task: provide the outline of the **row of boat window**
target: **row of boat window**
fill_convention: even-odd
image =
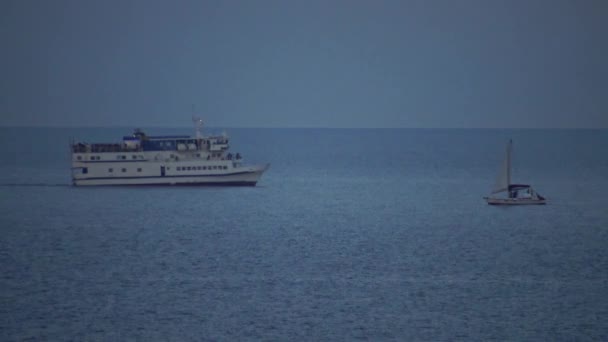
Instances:
[[[90,156],[90,160],[93,161],[102,159],[99,157],[101,156]],[[127,158],[127,156],[123,155],[118,155],[117,158],[119,160],[126,160]],[[143,159],[143,157],[141,154],[139,157],[136,155],[132,155],[132,159],[134,160],[139,159],[137,158]],[[77,156],[77,160],[81,160],[83,159],[82,156]]]
[[[207,155],[207,159],[212,158],[219,158],[221,155],[221,153],[211,153]],[[173,158],[179,159],[179,157],[177,155],[171,154],[170,157]],[[197,158],[200,158],[202,154],[198,153],[196,155]]]
[[[156,143],[160,146],[172,147],[178,144],[198,144],[197,140],[195,139],[187,139],[185,140],[159,140],[161,141],[150,140],[147,142],[152,142]],[[199,141],[204,145],[209,144],[228,144],[228,139],[215,139],[214,141],[208,140],[203,140],[205,139]]]
[[[117,158],[119,160],[126,160],[127,158],[127,156],[123,155],[118,155]],[[138,159],[138,156],[134,155],[132,155],[132,159],[134,160]],[[143,156],[140,155],[139,158],[142,159],[143,159]]]
[[[128,156],[122,155],[118,155],[116,160],[126,160]],[[209,155],[214,158],[218,158],[222,155],[219,153],[213,153]],[[99,157],[101,156],[90,156],[90,160],[93,161],[102,159]],[[132,159],[135,160],[139,158],[139,159],[143,159],[143,156],[132,155]],[[83,160],[82,156],[77,156],[77,160]],[[200,153],[195,155],[198,157],[202,156],[200,154]],[[177,156],[173,155],[170,156],[173,157],[177,158]]]
[[[123,172],[123,173],[127,171],[127,168],[123,168],[122,167],[121,172]],[[112,173],[114,170],[113,168],[109,168],[108,171],[108,172]],[[141,172],[142,170],[142,168],[137,168],[137,172]]]
[[[202,170],[211,170],[224,169],[224,170],[228,169],[228,167],[224,165],[224,166],[219,165],[221,166],[213,165],[215,166],[195,166],[189,167],[191,166],[185,167],[177,167],[176,170],[179,171]]]

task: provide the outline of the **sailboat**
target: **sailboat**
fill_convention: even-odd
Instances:
[[[507,145],[506,156],[503,165],[490,196],[484,198],[489,205],[517,205],[540,204],[546,204],[546,199],[535,191],[530,185],[524,184],[511,184],[511,167],[512,141],[511,139]],[[507,197],[493,197],[494,194],[506,193]]]

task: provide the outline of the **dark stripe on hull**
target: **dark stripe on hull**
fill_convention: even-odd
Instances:
[[[243,172],[238,172],[222,174],[202,174],[182,175],[150,176],[140,176],[122,177],[118,176],[114,177],[96,177],[78,178],[74,179],[80,181],[95,180],[114,180],[137,179],[149,179],[154,178],[152,179],[164,178],[168,179],[175,178],[201,177],[223,177],[236,175],[249,174],[254,173],[260,171],[241,171]]]
[[[90,184],[83,185],[79,185],[73,184],[73,186],[78,187],[153,187],[157,186],[161,187],[172,186],[204,186],[208,187],[221,186],[247,186],[254,187],[258,182],[238,181],[234,182],[202,182],[180,183],[154,183],[132,184],[100,184],[88,185]]]
[[[519,203],[490,203],[488,202],[489,205],[502,206],[522,205],[546,205],[546,203],[544,202],[537,202]]]
[[[548,203],[546,202],[524,202],[526,203],[518,202],[510,202],[498,203],[494,203],[488,202],[489,205],[543,205]]]
[[[127,160],[97,160],[93,161],[85,160],[79,160],[74,162],[81,163],[91,164],[98,163],[115,163],[120,164],[118,163],[133,162],[147,162],[150,160],[146,159],[138,159],[132,160],[134,159],[131,159]],[[81,167],[71,167],[74,168],[83,168]]]

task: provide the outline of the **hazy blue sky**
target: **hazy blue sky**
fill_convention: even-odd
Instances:
[[[192,103],[209,126],[248,127],[608,127],[608,0],[543,0],[289,1],[174,1],[0,0],[0,125],[100,125],[104,126],[189,125]]]

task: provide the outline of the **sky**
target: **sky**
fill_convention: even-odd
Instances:
[[[194,111],[210,127],[337,127],[608,128],[608,0],[425,0],[371,1],[306,0],[257,1],[61,0],[0,0],[0,126],[189,126]]]

